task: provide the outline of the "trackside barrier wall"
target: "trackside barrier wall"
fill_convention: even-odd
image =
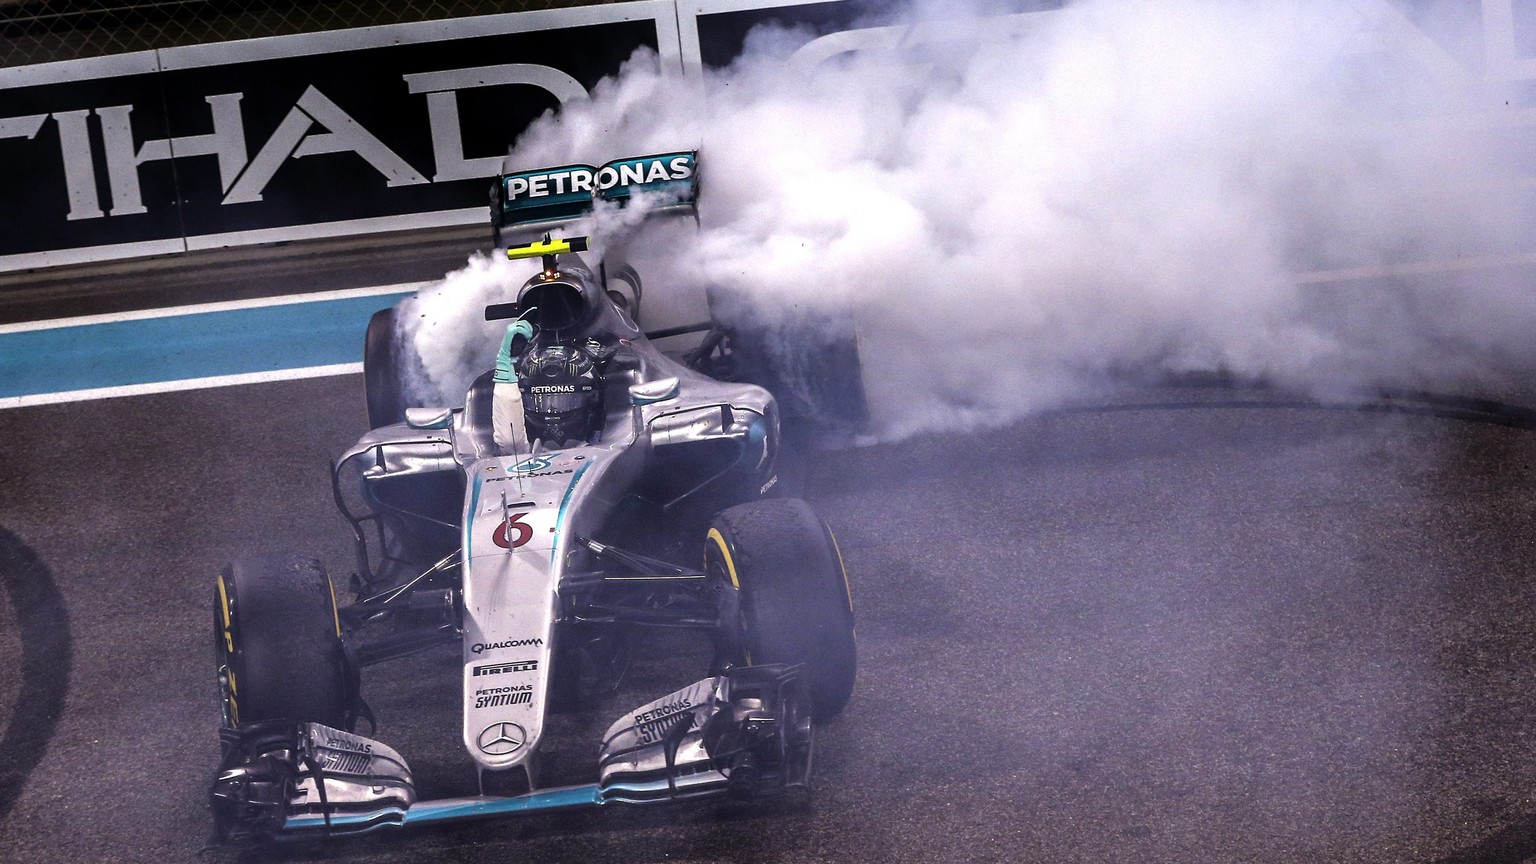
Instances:
[[[0,271],[320,237],[486,222],[489,182],[516,136],[542,113],[586,94],[643,47],[661,64],[689,72],[726,65],[739,54],[751,28],[774,20],[801,29],[806,63],[924,36],[920,31],[866,25],[885,4],[865,0],[641,0],[630,2],[219,43],[0,70]],[[1536,9],[1522,19],[1512,0],[1483,0],[1483,68],[1470,71],[1417,28],[1392,0],[1352,0],[1366,27],[1417,54],[1438,73],[1512,81],[1536,80],[1536,51],[1523,51],[1516,34],[1536,33]],[[1013,22],[1050,13],[1051,2],[1021,0]],[[1523,129],[1533,124],[1518,105],[1500,125]]]

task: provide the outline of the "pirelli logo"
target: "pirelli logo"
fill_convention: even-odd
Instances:
[[[538,660],[527,660],[504,663],[483,665],[474,667],[471,674],[476,677],[494,675],[506,673],[525,672],[538,670]]]

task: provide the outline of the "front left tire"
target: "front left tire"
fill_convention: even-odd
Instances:
[[[355,715],[356,683],[342,642],[333,589],[322,565],[313,558],[288,554],[238,560],[227,566],[218,578],[214,592],[215,655],[225,727],[231,728],[267,720],[284,720],[294,723],[314,722],[345,730]]]

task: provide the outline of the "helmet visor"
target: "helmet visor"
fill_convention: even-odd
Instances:
[[[540,414],[555,415],[582,409],[592,404],[594,400],[595,391],[589,389],[584,391],[568,390],[561,392],[539,392],[543,388],[535,386],[525,401],[529,409]]]

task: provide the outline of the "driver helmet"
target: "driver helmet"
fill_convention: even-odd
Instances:
[[[568,440],[588,441],[600,430],[603,418],[601,382],[593,356],[580,346],[557,343],[533,346],[523,354],[518,365],[518,378],[523,400],[525,419],[530,439],[542,440],[548,446],[558,446]]]

